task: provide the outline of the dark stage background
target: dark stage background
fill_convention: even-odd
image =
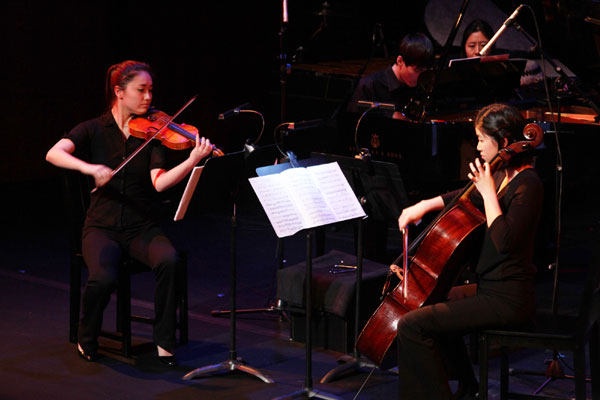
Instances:
[[[154,105],[165,112],[172,113],[195,93],[200,97],[178,120],[193,125],[227,151],[239,150],[244,139],[255,136],[260,126],[258,121],[217,123],[218,113],[247,101],[266,116],[268,128],[279,122],[279,70],[281,2],[275,0],[256,2],[194,2],[172,1],[155,5],[145,1],[110,1],[99,2],[64,1],[51,4],[32,1],[9,1],[5,6],[1,31],[4,44],[2,62],[2,125],[4,133],[0,146],[2,171],[0,183],[28,181],[54,177],[56,171],[43,160],[47,149],[77,123],[102,113],[104,105],[104,73],[109,66],[125,59],[136,59],[150,62],[156,73]],[[294,1],[289,2],[289,26],[284,37],[286,53],[296,61],[315,62],[331,59],[365,59],[371,51],[371,34],[375,23],[381,23],[390,50],[398,37],[412,31],[426,31],[423,18],[426,2],[409,6],[404,1],[328,1],[328,18],[316,14],[324,9],[323,1]],[[532,1],[544,38],[545,49],[576,71],[593,88],[596,84],[597,52],[594,43],[594,26],[583,22],[584,17],[595,13],[595,2],[562,1],[549,3]],[[520,2],[496,1],[497,7],[509,14]],[[532,26],[529,14],[519,18],[524,27]],[[266,128],[263,141],[272,141],[272,130]],[[323,21],[327,22],[326,29],[315,35]],[[302,116],[302,110],[291,110],[294,115]],[[377,48],[376,56],[382,57],[382,48]]]
[[[171,115],[196,93],[199,97],[176,121],[194,125],[227,153],[241,150],[246,139],[257,137],[261,120],[249,115],[218,122],[218,114],[248,101],[265,116],[266,126],[260,145],[272,143],[274,127],[280,123],[280,46],[281,0],[266,0],[239,2],[174,0],[157,4],[139,1],[70,1],[48,2],[8,0],[4,6],[0,34],[3,45],[0,61],[1,89],[0,192],[0,236],[0,283],[10,290],[1,290],[3,320],[2,353],[11,360],[0,363],[12,376],[19,375],[14,392],[44,393],[48,398],[66,398],[62,391],[74,384],[82,398],[89,398],[86,374],[67,339],[68,244],[58,170],[45,161],[45,153],[60,137],[78,123],[97,116],[104,111],[104,77],[109,65],[128,59],[150,62],[155,72],[153,105]],[[294,74],[294,63],[366,59],[372,50],[372,32],[376,23],[381,24],[389,51],[404,34],[415,31],[427,32],[423,14],[428,1],[382,0],[330,0],[325,8],[323,0],[289,0],[289,22],[284,49]],[[227,307],[229,280],[229,219],[210,214],[175,227],[175,240],[191,247],[190,268],[192,343],[181,351],[184,369],[220,361],[226,350],[228,321],[216,322],[208,316],[211,309]],[[582,131],[564,131],[565,187],[561,285],[580,280],[589,264],[600,230],[596,202],[589,189],[599,174],[594,156],[600,143],[596,125]],[[598,1],[555,1],[533,0],[529,2],[536,11],[546,51],[565,64],[581,78],[583,87],[593,92],[598,85],[597,25],[583,21],[586,16],[600,17]],[[261,209],[241,222],[239,283],[244,289],[239,305],[261,306],[274,291],[276,239]],[[269,398],[297,388],[303,373],[301,346],[289,358],[288,324],[272,322],[257,334],[240,337],[246,356],[277,373],[282,371],[280,361],[291,358],[289,373],[276,375],[282,383],[265,396],[260,382],[248,389],[232,377],[224,386],[232,398]],[[143,356],[133,368],[120,361],[89,365],[92,386],[100,388],[110,381],[116,394],[124,387],[147,387],[150,379]],[[547,218],[542,229],[542,278],[549,277],[544,264],[554,258],[553,172],[547,175]],[[291,121],[327,116],[323,103],[312,103],[290,92],[286,112]],[[167,376],[180,398],[197,397],[199,392],[214,397],[215,386],[200,384],[182,390],[180,369]],[[351,252],[354,245],[351,228],[326,233],[334,236],[333,248]],[[378,379],[370,398],[389,397],[396,387],[395,378]],[[289,264],[304,260],[304,244],[301,237],[286,247]],[[48,377],[58,356],[65,358],[66,369],[56,368],[70,382]],[[135,295],[151,304],[152,276]],[[507,16],[521,3],[510,0],[494,2]],[[155,398],[162,398],[164,373],[153,376]],[[362,376],[347,387],[336,388],[350,398],[362,382]],[[332,355],[319,363],[317,373],[324,374],[335,361]],[[44,371],[32,383],[29,363]],[[531,17],[525,13],[519,20],[526,29],[531,29]],[[546,304],[550,280],[542,279]],[[248,333],[258,323],[251,321],[241,327]],[[578,287],[573,285],[563,296],[572,298]],[[383,58],[383,45],[375,48],[375,57]],[[174,160],[186,156],[184,152],[171,152]],[[256,397],[240,396],[248,390],[257,391]],[[1,396],[5,398],[28,398],[20,394]],[[176,188],[165,195],[176,200]],[[553,166],[552,158],[546,160],[549,172]],[[260,344],[252,354],[247,348]],[[121,385],[121,378],[134,381]],[[214,344],[207,352],[205,343]],[[485,0],[471,0],[472,5]]]
[[[176,120],[195,126],[226,152],[240,151],[246,139],[255,139],[260,129],[260,118],[247,115],[223,121],[216,119],[219,113],[246,102],[265,116],[266,127],[259,145],[273,143],[273,128],[281,122],[280,71],[282,1],[275,0],[254,2],[185,2],[177,0],[156,5],[147,2],[110,0],[102,2],[60,2],[52,4],[29,1],[10,1],[5,7],[5,17],[0,27],[5,45],[2,60],[2,125],[4,133],[0,146],[0,185],[3,189],[2,203],[5,222],[34,209],[40,218],[61,212],[60,195],[57,182],[58,170],[45,161],[45,152],[67,131],[80,122],[99,115],[104,109],[104,76],[108,66],[126,59],[142,60],[151,64],[155,73],[153,105],[168,113],[173,113],[193,95],[198,93],[198,99]],[[294,74],[296,63],[367,59],[373,50],[372,35],[375,24],[380,24],[385,37],[373,51],[374,57],[383,58],[385,42],[391,56],[398,39],[407,33],[436,26],[436,21],[424,21],[428,2],[378,1],[299,1],[289,0],[289,25],[284,34],[283,48]],[[586,22],[583,18],[600,16],[597,1],[527,2],[536,12],[546,52],[565,64],[581,78],[583,88],[594,94],[598,84],[597,25]],[[594,128],[586,128],[584,136],[565,131],[566,185],[572,196],[585,196],[583,183],[587,182],[597,142]],[[326,117],[335,105],[296,96],[289,86],[285,111],[289,121]],[[471,0],[468,12],[492,6],[508,15],[521,3],[511,0]],[[531,15],[523,11],[517,20],[535,37]],[[186,151],[171,151],[174,162],[186,156]],[[548,188],[553,186],[551,158],[547,178]],[[167,195],[176,200],[178,189]],[[454,0],[457,13],[461,2]],[[433,42],[439,49],[443,43]]]

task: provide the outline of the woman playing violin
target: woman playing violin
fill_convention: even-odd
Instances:
[[[533,166],[533,156],[529,153],[518,153],[501,169],[492,174],[489,163],[499,150],[514,142],[523,140],[524,119],[516,108],[501,104],[492,104],[482,109],[475,119],[475,129],[478,141],[477,149],[482,160],[477,159],[470,164],[469,178],[476,187],[469,200],[484,212],[486,223],[480,255],[476,266],[477,284],[453,287],[447,301],[416,309],[405,314],[398,325],[399,398],[414,399],[464,399],[475,398],[478,386],[462,337],[467,333],[484,328],[504,328],[529,322],[535,307],[534,288],[535,267],[533,263],[534,240],[543,200],[543,186]],[[442,209],[458,192],[453,192],[420,202],[404,210],[398,220],[401,231],[429,212]],[[449,378],[459,380],[458,393],[452,394],[448,382]],[[401,277],[401,267],[392,264],[391,270]]]
[[[89,276],[83,297],[82,315],[78,333],[78,354],[89,362],[97,359],[98,339],[101,328],[103,312],[116,285],[117,269],[123,251],[152,269],[156,277],[154,339],[157,346],[159,360],[170,367],[176,364],[174,353],[175,343],[176,308],[180,294],[178,279],[180,266],[177,253],[150,213],[150,190],[163,191],[178,183],[204,158],[212,152],[212,146],[208,139],[196,137],[195,145],[186,160],[167,171],[165,148],[156,140],[147,145],[123,168],[113,176],[111,172],[145,141],[130,134],[129,123],[132,117],[145,114],[151,105],[153,82],[151,69],[148,64],[135,61],[125,61],[109,67],[106,77],[107,112],[99,117],[79,124],[55,144],[47,154],[46,160],[59,167],[76,170],[93,178],[98,189],[92,193],[82,235],[83,256],[88,268]]]

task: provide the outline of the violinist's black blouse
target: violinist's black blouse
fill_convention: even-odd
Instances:
[[[166,160],[165,148],[157,141],[152,141],[102,188],[91,194],[90,206],[87,212],[85,227],[93,226],[117,229],[126,228],[135,228],[145,224],[153,219],[150,210],[150,201],[153,191],[150,175],[150,170],[157,168],[165,168]],[[75,145],[75,154],[78,158],[93,164],[102,164],[114,169],[140,146],[145,140],[131,135],[127,140],[109,111],[97,118],[83,122],[74,127],[65,137],[71,140]]]

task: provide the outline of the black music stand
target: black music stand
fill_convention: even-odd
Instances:
[[[318,227],[314,226],[304,230],[306,233],[306,260],[305,283],[305,319],[306,329],[305,352],[306,365],[305,368],[305,385],[302,389],[287,395],[277,397],[273,400],[279,400],[301,398],[318,398],[328,400],[339,400],[339,397],[313,389],[312,372],[312,241],[313,229]],[[265,167],[257,169],[257,175],[262,176],[278,173],[291,167],[289,164],[274,165],[276,166]],[[315,159],[309,158],[298,163],[302,166],[309,166],[321,164],[324,160]],[[358,265],[361,265],[362,261],[358,259]],[[362,247],[359,252],[362,254]]]
[[[337,162],[339,165],[369,217],[379,221],[395,220],[400,213],[409,203],[400,173],[397,164],[373,161],[368,157],[360,159],[319,153],[311,153],[312,157],[323,162]],[[362,358],[354,345],[353,355],[342,356],[338,361],[341,365],[329,371],[319,382],[323,383],[330,382],[352,371],[357,371],[364,367],[373,368],[374,364]],[[358,223],[357,246],[357,258],[355,292],[355,317],[354,342],[356,343],[361,324],[360,317],[363,251],[363,223],[361,219]]]
[[[496,101],[504,101],[516,97],[516,91],[520,86],[520,78],[525,68],[526,60],[522,59],[507,59],[496,56],[481,57],[451,60],[451,64],[448,68],[436,71],[430,70],[425,72],[420,76],[420,80],[429,90],[429,99],[428,112],[443,112],[460,111],[460,106],[466,104],[475,108]]]
[[[230,338],[229,359],[220,363],[198,368],[186,374],[182,379],[189,380],[199,376],[206,375],[221,371],[241,371],[253,375],[267,383],[275,383],[272,379],[258,370],[248,366],[242,359],[237,356],[236,343],[236,281],[237,253],[236,249],[237,243],[237,217],[236,202],[239,190],[240,179],[245,178],[245,162],[246,152],[240,151],[215,158],[209,159],[205,165],[199,180],[201,187],[211,188],[212,192],[221,194],[225,198],[229,198],[232,202],[230,268],[231,266],[230,321]]]

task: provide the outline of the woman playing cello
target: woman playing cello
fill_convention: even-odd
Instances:
[[[492,175],[489,163],[499,150],[514,142],[523,140],[524,120],[519,111],[509,105],[493,104],[482,109],[475,119],[475,129],[478,141],[477,148],[481,157],[470,164],[469,178],[477,189],[471,193],[471,202],[484,212],[486,221],[483,241],[476,269],[477,285],[455,286],[450,292],[447,301],[411,310],[401,318],[398,327],[399,399],[464,399],[475,398],[478,386],[462,337],[469,332],[486,328],[503,328],[523,324],[529,321],[535,308],[534,285],[535,267],[533,263],[534,239],[542,207],[543,195],[542,184],[533,166],[533,156],[529,153],[519,153]],[[429,212],[441,209],[458,194],[454,192],[422,201],[404,210],[397,221],[402,231],[411,223],[417,221]],[[453,395],[448,382],[450,375],[459,381],[458,393]],[[402,269],[393,264],[390,270],[400,276]]]
[[[89,275],[83,298],[82,316],[78,333],[78,354],[89,362],[97,359],[98,337],[101,329],[103,312],[115,287],[119,262],[123,251],[152,269],[156,277],[154,337],[160,362],[169,366],[175,365],[174,349],[175,345],[176,309],[181,292],[178,288],[178,257],[174,247],[158,226],[149,211],[149,203],[152,187],[157,191],[163,191],[181,181],[197,163],[212,152],[212,146],[208,139],[196,137],[195,145],[186,160],[169,170],[165,170],[166,160],[164,147],[157,141],[152,141],[135,156],[127,166],[113,176],[112,171],[127,157],[138,149],[145,141],[130,134],[129,123],[132,117],[142,115],[148,111],[152,98],[153,81],[150,65],[135,61],[125,61],[109,67],[106,77],[107,112],[99,117],[79,124],[55,144],[48,152],[46,159],[56,166],[79,171],[94,178],[97,189],[92,193],[82,235],[82,249]]]

